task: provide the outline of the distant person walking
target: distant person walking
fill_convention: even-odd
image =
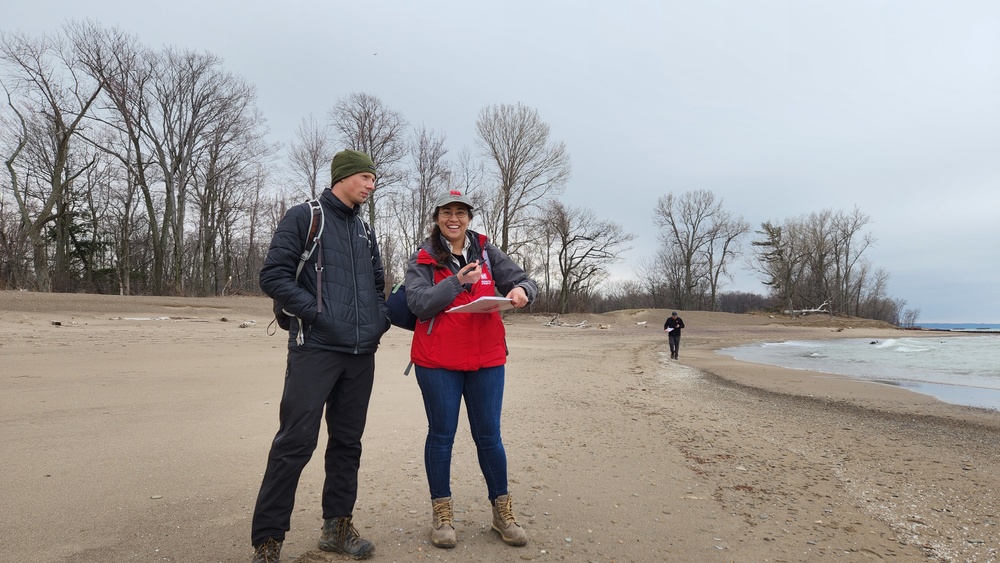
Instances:
[[[675,310],[666,321],[664,327],[664,331],[668,333],[668,338],[671,355],[671,359],[678,359],[681,331],[685,326],[683,321]]]
[[[346,149],[333,156],[331,187],[318,197],[323,227],[318,236],[319,244],[302,269],[300,262],[313,214],[309,202],[290,208],[275,230],[260,276],[260,286],[291,318],[283,393],[279,410],[279,429],[273,440],[252,519],[253,563],[277,563],[290,521],[300,474],[315,450],[325,409],[328,440],[325,451],[325,478],[321,498],[323,522],[319,548],[363,560],[373,555],[374,545],[361,537],[352,523],[352,513],[356,501],[363,434],[374,378],[376,348],[390,324],[384,297],[384,271],[375,237],[358,213],[375,187],[376,169],[368,154]]]

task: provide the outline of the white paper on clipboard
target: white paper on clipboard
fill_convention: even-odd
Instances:
[[[446,310],[447,313],[485,313],[504,310],[513,308],[511,299],[503,297],[481,297],[473,302]]]

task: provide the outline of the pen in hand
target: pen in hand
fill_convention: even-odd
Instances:
[[[479,280],[482,274],[482,271],[478,260],[468,264],[461,269],[456,276],[461,284],[472,284]]]

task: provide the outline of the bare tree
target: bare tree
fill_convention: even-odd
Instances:
[[[91,143],[118,159],[125,168],[127,189],[138,189],[141,193],[145,216],[140,219],[137,215],[130,224],[121,226],[129,231],[123,260],[130,263],[134,257],[130,245],[132,240],[138,241],[131,230],[131,226],[145,225],[148,235],[148,248],[141,251],[151,256],[148,278],[151,291],[161,293],[165,283],[166,262],[169,251],[168,222],[165,216],[165,196],[157,190],[162,172],[156,165],[156,152],[153,140],[157,130],[154,109],[153,84],[159,74],[161,63],[158,57],[132,36],[114,28],[106,29],[93,22],[72,22],[66,26],[67,32],[88,72],[103,85],[103,115],[95,117],[115,131],[115,137],[106,141],[89,139]],[[122,280],[125,294],[131,293],[131,273]],[[131,268],[126,264],[125,272],[131,272]]]
[[[647,295],[649,300],[649,306],[653,308],[665,308],[667,301],[667,295],[665,280],[669,279],[658,259],[644,256],[639,259],[638,263],[632,270],[637,280],[637,287],[641,288],[641,291]]]
[[[886,305],[881,302],[886,298],[885,280],[873,275],[872,267],[862,254],[874,243],[874,236],[862,231],[870,219],[856,208],[852,214],[846,214],[840,211],[825,210],[785,221],[786,235],[793,232],[798,239],[794,244],[802,251],[801,276],[796,279],[794,292],[798,301],[797,305],[814,308],[824,304],[825,309],[830,315],[839,314],[872,316],[864,310],[878,310],[877,319],[889,315]]]
[[[769,222],[762,223],[761,230],[755,232],[762,237],[752,242],[753,246],[758,248],[751,266],[765,276],[763,283],[771,287],[773,293],[787,305],[790,317],[796,317],[794,303],[798,283],[802,273],[807,253],[802,247],[802,238],[799,233],[800,224],[789,220],[785,225],[779,225]]]
[[[861,232],[870,221],[870,217],[856,207],[850,215],[840,212],[833,216],[831,230],[833,269],[832,284],[835,291],[834,298],[836,304],[849,314],[859,314],[858,307],[862,289],[866,283],[865,274],[867,270],[863,256],[864,252],[875,243],[875,237],[870,233]]]
[[[130,35],[89,22],[65,25],[65,37],[35,39],[5,34],[0,37],[0,69],[7,102],[0,112],[4,168],[0,174],[0,253],[13,249],[33,231],[35,235],[30,251],[17,251],[24,260],[3,260],[4,279],[29,284],[62,290],[138,291],[211,293],[256,286],[256,274],[246,270],[263,256],[255,236],[267,208],[265,166],[276,148],[264,142],[264,120],[255,106],[256,90],[234,74],[225,72],[216,56],[171,49],[153,53]],[[8,221],[16,204],[16,224]],[[252,278],[250,286],[236,285]]]
[[[296,131],[296,138],[289,147],[288,157],[292,174],[294,178],[302,183],[307,189],[303,190],[310,199],[318,197],[327,184],[324,180],[334,152],[328,127],[320,125],[311,113],[300,124]]]
[[[25,229],[24,210],[25,206],[21,203],[24,199],[18,171],[15,164],[28,141],[27,122],[13,103],[9,90],[4,86],[8,105],[11,109],[16,123],[9,123],[6,118],[1,122],[4,144],[11,143],[9,153],[5,155],[5,168],[9,176],[10,192],[17,202],[17,210],[11,211],[6,204],[8,201],[6,191],[0,191],[0,234],[3,252],[2,260],[4,285],[18,286],[20,280],[25,280],[29,271],[26,259],[32,255],[27,249],[31,242]]]
[[[258,287],[258,273],[263,265],[267,249],[267,240],[280,218],[284,215],[285,209],[280,209],[280,213],[274,218],[271,227],[258,243],[258,234],[261,230],[261,225],[267,221],[267,215],[270,210],[266,201],[266,190],[267,180],[266,167],[260,162],[254,174],[244,201],[243,230],[243,236],[241,240],[243,248],[242,257],[243,266],[235,268],[240,287],[250,291],[256,291]]]
[[[67,30],[91,75],[105,86],[103,113],[98,119],[114,132],[118,142],[92,139],[92,143],[114,156],[126,166],[128,184],[141,190],[145,207],[144,226],[148,226],[152,271],[148,277],[155,293],[162,293],[170,279],[169,291],[184,292],[186,283],[192,283],[198,293],[218,292],[221,284],[228,284],[237,260],[233,225],[240,223],[247,207],[243,199],[256,188],[253,170],[276,149],[263,141],[265,122],[256,107],[256,89],[237,76],[222,69],[221,59],[213,55],[173,49],[154,53],[127,34],[90,23],[68,25]],[[196,213],[193,221],[188,220],[188,211]],[[193,223],[193,235],[186,234]]]
[[[452,167],[450,187],[458,189],[471,198],[474,204],[480,207],[479,203],[483,198],[482,194],[485,175],[485,169],[482,161],[477,159],[469,148],[463,147],[459,152]],[[487,231],[492,237],[493,232]]]
[[[148,137],[152,145],[164,184],[165,208],[165,232],[173,242],[172,255],[173,291],[184,292],[185,229],[189,192],[195,177],[198,159],[204,157],[205,139],[206,132],[221,119],[228,106],[234,88],[244,88],[242,81],[220,69],[221,59],[211,54],[176,50],[169,48],[163,52],[162,65],[153,86],[156,114],[149,116],[150,125],[157,128],[155,134]]]
[[[264,141],[265,132],[264,122],[255,105],[256,93],[254,88],[240,81],[234,81],[225,99],[225,106],[205,133],[204,153],[192,183],[194,190],[194,207],[198,211],[197,254],[202,261],[192,270],[201,274],[200,290],[202,294],[219,294],[232,278],[236,257],[233,252],[234,227],[245,212],[245,200],[256,180],[253,176],[278,148]]]
[[[706,190],[696,190],[683,193],[679,197],[669,194],[659,197],[653,214],[655,223],[660,229],[659,237],[662,244],[672,249],[661,256],[667,269],[678,269],[680,278],[669,282],[676,285],[676,307],[688,309],[699,308],[715,309],[718,291],[722,280],[727,275],[729,263],[739,254],[739,244],[750,228],[748,222],[722,209],[722,200],[716,201],[713,193]]]
[[[497,226],[498,245],[506,254],[515,254],[524,241],[514,241],[512,235],[529,222],[533,211],[538,209],[546,199],[560,194],[570,175],[570,160],[564,144],[550,141],[550,127],[542,121],[537,111],[519,103],[515,105],[497,105],[482,109],[477,119],[477,142],[484,155],[493,163],[495,187],[494,204],[484,206],[484,211]]]
[[[920,309],[906,309],[903,313],[901,319],[902,326],[911,328],[915,326],[921,312]],[[901,310],[905,305],[905,300],[898,306]]]
[[[90,191],[101,203],[93,205],[95,215],[102,208],[103,220],[100,227],[100,235],[105,243],[104,251],[109,254],[103,269],[114,271],[106,275],[113,279],[118,288],[108,287],[107,291],[115,291],[125,295],[132,295],[132,279],[142,263],[135,258],[147,250],[138,241],[144,237],[136,235],[148,231],[148,224],[144,217],[140,191],[132,175],[133,169],[124,163],[130,159],[118,160],[116,138],[112,131],[106,130],[102,139],[96,139],[97,145],[103,147],[104,156],[99,159],[101,177],[89,178],[87,184]]]
[[[434,198],[449,187],[451,180],[451,171],[446,160],[445,136],[422,127],[414,130],[410,150],[413,172],[408,178],[407,184],[398,188],[394,197],[383,200],[389,222],[393,226],[388,237],[380,237],[380,247],[388,287],[403,276],[407,259],[429,232],[431,211]]]
[[[835,283],[831,278],[834,248],[831,226],[833,214],[829,209],[819,212],[810,214],[799,221],[801,227],[798,231],[803,238],[800,245],[805,249],[803,258],[805,263],[804,277],[799,282],[798,294],[806,306],[816,307],[826,303],[828,307],[828,313],[832,316],[835,312],[837,302],[834,298],[834,289]]]
[[[72,161],[74,136],[101,90],[100,84],[87,79],[72,51],[60,40],[46,36],[36,39],[20,34],[4,34],[0,35],[0,59],[12,67],[9,78],[21,95],[20,107],[16,107],[8,91],[8,103],[22,123],[22,132],[26,137],[18,150],[26,149],[35,156],[33,164],[38,174],[38,207],[32,206],[22,190],[27,186],[19,186],[13,191],[32,244],[37,289],[46,291],[51,289],[49,273],[47,240],[43,230],[52,223],[57,237],[65,237],[57,249],[65,248],[66,224],[70,217],[59,214],[65,204],[64,199],[73,182],[90,164]],[[62,254],[57,254],[55,268],[57,275],[63,277],[68,266]],[[9,171],[16,160],[12,158],[7,166]]]
[[[773,304],[773,300],[763,295],[754,293],[740,291],[720,292],[718,311],[739,314],[765,310]]]
[[[654,263],[661,274],[663,293],[666,297],[665,304],[678,309],[678,304],[684,302],[685,296],[693,293],[684,282],[686,270],[685,261],[678,246],[661,245],[655,255]]]
[[[713,226],[710,243],[706,249],[705,258],[706,267],[708,271],[709,299],[712,310],[718,310],[718,296],[723,278],[730,278],[728,268],[733,260],[741,255],[742,239],[750,232],[750,225],[740,216],[734,216],[721,208],[713,219]]]
[[[626,232],[617,223],[598,219],[591,209],[567,207],[554,199],[548,206],[544,214],[547,220],[544,224],[551,232],[553,244],[549,250],[556,255],[557,275],[560,282],[558,309],[560,313],[568,313],[571,297],[578,295],[588,295],[608,274],[608,266],[620,259],[620,254],[629,248],[627,244],[636,236]]]
[[[875,242],[874,236],[863,231],[870,218],[856,208],[851,214],[827,210],[784,221],[780,226],[771,222],[763,223],[761,231],[756,232],[764,237],[752,243],[759,248],[750,266],[766,276],[764,283],[772,287],[775,296],[785,301],[790,311],[794,311],[793,303],[814,310],[821,309],[829,314],[843,314],[884,320],[896,323],[902,308],[888,296],[888,272],[881,268],[876,268],[862,255]]]
[[[430,213],[435,197],[450,186],[452,174],[445,157],[448,151],[444,145],[446,136],[427,130],[424,126],[415,130],[411,153],[415,166],[415,181],[413,187],[415,226],[411,236],[403,240],[408,248],[423,238],[429,227]]]
[[[386,240],[387,229],[378,228],[379,202],[390,195],[394,188],[406,179],[400,164],[408,155],[408,145],[405,138],[406,121],[401,114],[385,105],[380,98],[370,94],[353,93],[339,101],[329,114],[333,127],[346,147],[364,152],[371,157],[378,171],[377,188],[368,199],[368,222],[378,232],[381,240]]]

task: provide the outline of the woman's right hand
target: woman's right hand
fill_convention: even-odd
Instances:
[[[479,281],[482,275],[482,269],[478,260],[466,265],[460,269],[456,276],[461,285],[477,283]]]

